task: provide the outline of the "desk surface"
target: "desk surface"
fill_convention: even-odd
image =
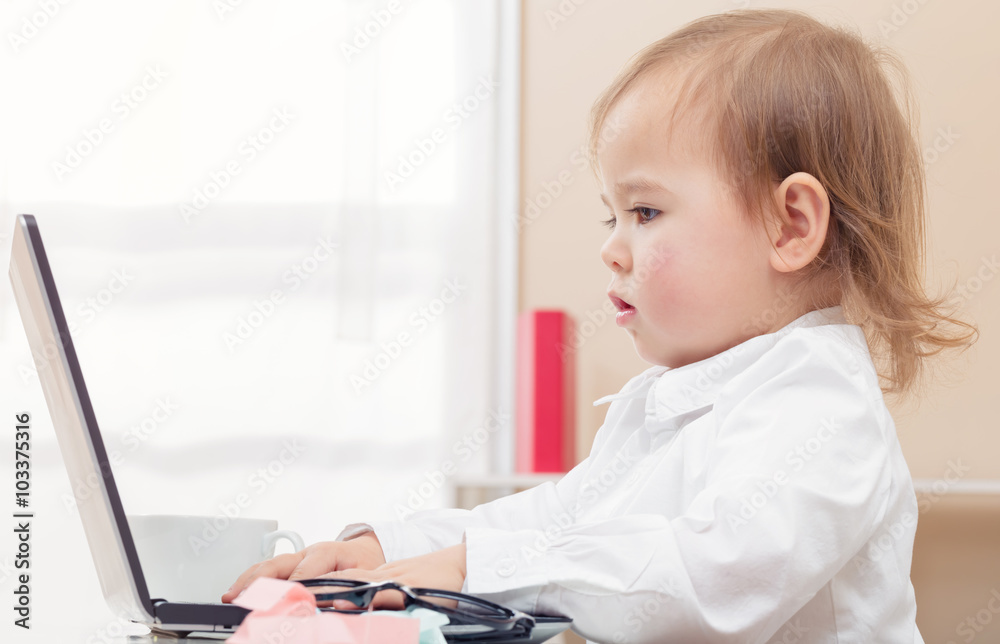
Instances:
[[[221,633],[217,635],[207,634],[200,636],[193,635],[186,638],[178,638],[167,636],[160,634],[149,633],[144,635],[134,635],[124,636],[118,639],[112,640],[113,644],[210,644],[213,642],[222,642],[232,634],[225,634]]]
[[[175,638],[151,633],[146,635],[132,635],[119,638],[109,638],[102,640],[108,644],[210,644],[214,642],[223,642],[228,635],[220,634],[218,636],[208,635],[204,637]],[[546,644],[563,644],[568,641],[566,633],[560,633],[548,640]],[[582,641],[576,635],[571,635],[573,642]]]

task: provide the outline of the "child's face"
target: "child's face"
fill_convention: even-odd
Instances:
[[[669,77],[659,73],[637,82],[611,109],[602,132],[603,146],[598,155],[603,199],[617,222],[601,251],[602,260],[613,271],[609,294],[619,307],[618,322],[632,337],[639,356],[651,363],[675,368],[713,356],[751,337],[780,328],[776,319],[769,329],[756,321],[783,316],[761,315],[776,303],[783,277],[769,266],[771,247],[760,224],[750,224],[740,208],[730,198],[725,181],[708,161],[704,127],[692,120],[680,119],[668,137],[667,128],[675,100]]]

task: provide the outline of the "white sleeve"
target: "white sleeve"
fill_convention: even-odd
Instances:
[[[483,504],[471,510],[459,509],[446,509],[417,511],[401,520],[349,524],[337,537],[338,541],[351,538],[368,531],[374,531],[382,546],[387,562],[421,555],[461,543],[465,529],[474,526],[512,530],[528,528],[543,529],[560,508],[573,505],[590,468],[592,456],[582,461],[556,483],[547,482],[530,489]],[[631,379],[623,388],[623,393],[648,383],[651,377],[663,370],[655,367]],[[599,453],[608,438],[608,432],[603,425],[595,435],[590,455]],[[606,416],[612,418],[626,407],[627,403],[619,400],[611,403]]]
[[[589,458],[582,461],[556,483],[546,482],[533,488],[480,505],[471,510],[459,509],[418,510],[400,521],[380,521],[347,525],[336,540],[344,540],[373,529],[381,545],[387,562],[421,555],[461,543],[465,531],[471,527],[489,527],[502,530],[541,529],[548,523],[559,508],[573,504],[589,466]]]
[[[714,435],[704,484],[677,517],[648,512],[562,526],[555,517],[574,508],[562,507],[540,528],[504,529],[496,526],[470,525],[464,533],[467,550],[466,591],[536,614],[560,614],[573,618],[575,631],[589,639],[604,642],[764,642],[811,599],[850,559],[874,533],[886,512],[891,474],[882,413],[859,383],[821,361],[801,365],[716,403]],[[824,429],[822,447],[805,460],[797,449]]]

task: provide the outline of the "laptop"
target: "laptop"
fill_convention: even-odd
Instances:
[[[233,633],[249,611],[236,605],[182,602],[150,595],[103,441],[75,351],[36,220],[33,215],[17,215],[13,237],[9,276],[65,465],[105,599],[114,614],[160,632],[183,636],[193,633]],[[480,641],[540,644],[568,628],[572,620],[563,617],[534,616],[535,626],[530,632],[517,635],[497,633],[475,633],[460,625],[441,627],[447,641]]]

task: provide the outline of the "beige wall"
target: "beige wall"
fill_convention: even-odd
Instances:
[[[913,476],[940,479],[953,461],[969,467],[964,479],[1000,479],[1000,437],[994,412],[997,386],[992,367],[1000,355],[997,338],[1000,287],[991,260],[1000,254],[998,208],[990,190],[998,180],[1000,140],[997,71],[1000,67],[1000,5],[988,1],[894,0],[846,0],[839,2],[683,2],[651,0],[523,0],[522,210],[520,308],[555,307],[570,311],[587,334],[578,356],[579,457],[585,456],[607,407],[593,408],[592,400],[614,391],[647,366],[637,358],[627,335],[600,314],[610,273],[597,256],[607,231],[598,222],[607,215],[591,172],[579,163],[590,104],[636,50],[698,16],[746,6],[799,8],[827,21],[852,23],[870,40],[890,45],[901,54],[911,70],[922,109],[923,145],[945,147],[938,132],[949,131],[959,137],[929,164],[930,207],[928,283],[935,292],[954,281],[975,291],[965,305],[966,317],[978,322],[983,338],[967,355],[941,363],[942,377],[916,408],[891,405]],[[995,499],[947,495],[935,500],[921,516],[913,577],[918,586],[922,628],[928,642],[966,641],[954,632],[958,622],[984,608],[991,588],[1000,586],[1000,503]],[[999,615],[976,637],[977,641],[1000,641]],[[895,20],[901,26],[884,37],[879,23]]]

